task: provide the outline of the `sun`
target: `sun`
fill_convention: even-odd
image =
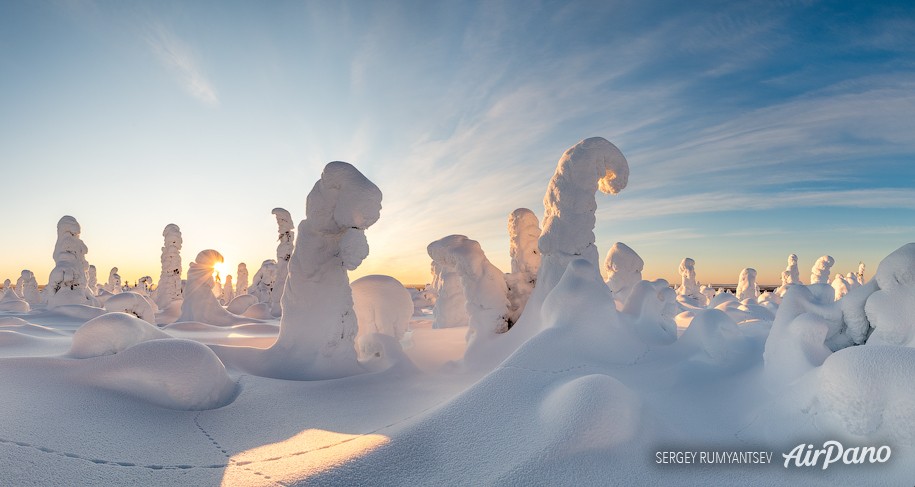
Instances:
[[[219,278],[224,281],[226,276],[231,272],[231,268],[224,262],[218,262],[214,264],[214,278],[217,274],[221,277]]]

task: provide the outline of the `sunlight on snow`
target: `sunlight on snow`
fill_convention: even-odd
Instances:
[[[238,485],[274,485],[278,482],[300,481],[314,475],[331,469],[348,461],[366,454],[388,443],[390,439],[386,436],[377,434],[355,435],[317,429],[307,429],[286,440],[258,447],[238,453],[231,458],[226,468],[222,483],[223,486]]]

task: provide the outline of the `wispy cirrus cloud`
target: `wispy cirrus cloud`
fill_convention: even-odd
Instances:
[[[145,40],[156,57],[165,68],[171,71],[184,90],[199,101],[211,106],[218,106],[220,101],[216,91],[204,72],[193,49],[170,29],[159,22],[152,22],[149,26]]]

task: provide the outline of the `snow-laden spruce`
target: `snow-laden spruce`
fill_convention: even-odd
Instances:
[[[121,277],[118,273],[119,271],[118,267],[114,267],[109,271],[109,276],[107,282],[103,287],[105,291],[112,294],[116,294],[122,292],[122,286]]]
[[[161,263],[161,272],[154,296],[154,301],[158,307],[164,309],[172,302],[181,299],[182,295],[181,275],[182,271],[182,266],[180,252],[183,241],[180,229],[176,224],[170,223],[164,229],[162,233],[164,240],[160,259]]]
[[[180,316],[178,322],[195,321],[218,326],[228,326],[241,323],[257,321],[232,314],[220,305],[213,291],[215,283],[213,276],[215,264],[224,262],[223,256],[215,250],[208,249],[199,252],[194,262],[189,265]]]
[[[789,254],[787,261],[787,267],[781,274],[781,286],[775,290],[775,294],[780,297],[783,297],[787,291],[788,287],[794,285],[801,284],[798,266],[798,256],[795,254]]]
[[[596,270],[599,265],[599,257],[593,232],[596,220],[595,214],[597,207],[595,193],[599,190],[604,193],[617,194],[627,186],[629,175],[629,166],[626,159],[617,147],[602,137],[593,137],[581,141],[566,151],[561,157],[544,197],[544,207],[543,230],[538,242],[541,253],[541,265],[534,294],[536,301],[541,302],[557,283],[571,260],[583,258],[594,264]]]
[[[510,213],[508,221],[508,229],[510,245],[511,273],[505,275],[508,291],[508,297],[510,304],[509,320],[513,323],[518,320],[535,285],[541,261],[538,241],[541,231],[537,217],[532,211],[526,208],[520,208]]]
[[[237,267],[236,278],[236,288],[235,290],[236,296],[247,295],[248,293],[248,272],[247,267],[245,263],[239,263]]]
[[[468,348],[474,347],[475,343],[488,340],[495,335],[506,332],[513,323],[509,321],[509,302],[507,296],[508,290],[503,273],[489,261],[478,242],[461,235],[451,235],[429,244],[427,250],[433,260],[453,267],[460,277],[465,297],[467,301],[466,308],[469,317]]]
[[[249,294],[256,296],[260,303],[267,303],[269,307],[276,280],[277,272],[277,262],[273,259],[268,259],[263,262],[253,278],[251,286],[249,289]]]
[[[288,265],[294,246],[294,224],[291,216],[289,212],[282,208],[274,208],[271,213],[275,215],[278,227],[278,240],[275,277],[275,284],[271,287],[275,290],[270,293],[271,312],[273,316],[278,317],[281,315],[281,298],[288,272]]]
[[[828,255],[823,255],[816,261],[811,270],[810,284],[828,284],[832,266],[833,266],[835,262],[834,258]]]
[[[98,301],[88,287],[88,272],[89,266],[85,258],[89,250],[80,238],[80,225],[74,217],[68,215],[61,218],[57,225],[57,241],[55,245],[53,256],[55,266],[50,275],[48,284],[44,291],[47,296],[46,300],[48,308],[52,308],[63,305],[77,304],[94,306],[98,305]]]
[[[223,289],[223,298],[226,304],[230,303],[234,299],[235,295],[233,284],[233,277],[231,274],[226,276],[225,281],[222,287]]]
[[[682,260],[679,266],[679,273],[681,277],[681,285],[677,290],[677,294],[685,298],[689,298],[696,306],[706,306],[708,303],[708,297],[702,293],[700,289],[700,285],[696,276],[695,263],[694,259],[687,257]]]
[[[38,288],[38,284],[33,272],[29,270],[22,270],[20,276],[17,280],[16,287],[20,296],[32,307],[41,304],[41,296]]]
[[[358,331],[356,339],[360,358],[369,356],[368,351],[364,346],[365,338],[374,333],[378,333],[390,336],[398,340],[402,339],[407,331],[409,323],[414,311],[413,300],[409,291],[395,278],[384,275],[369,275],[353,281],[351,285],[355,312],[358,324]]]
[[[757,271],[752,268],[744,268],[739,275],[736,291],[736,296],[737,300],[742,301],[746,299],[750,299],[755,303],[760,293],[760,291],[756,280],[757,276]]]
[[[642,281],[642,271],[644,267],[644,261],[634,250],[624,243],[617,242],[612,245],[607,254],[604,265],[608,277],[607,284],[616,300],[618,309],[622,308],[636,284]]]

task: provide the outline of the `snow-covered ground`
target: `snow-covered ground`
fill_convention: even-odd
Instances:
[[[794,254],[777,292],[760,294],[753,269],[744,269],[737,294],[699,287],[694,259],[683,258],[681,288],[675,291],[666,280],[642,280],[643,259],[622,241],[612,245],[605,261],[610,280],[601,278],[594,229],[595,191],[616,194],[625,188],[629,173],[627,159],[605,139],[583,140],[564,153],[546,193],[544,226],[533,252],[537,223],[508,226],[519,260],[507,277],[486,258],[478,242],[457,234],[430,243],[434,284],[412,293],[390,276],[369,276],[350,284],[348,275],[369,253],[365,230],[380,218],[382,191],[349,163],[330,162],[311,192],[283,280],[256,276],[251,291],[225,303],[219,303],[213,273],[222,256],[213,249],[201,250],[189,265],[180,295],[173,277],[181,246],[177,228],[166,228],[161,273],[172,281],[152,298],[142,290],[92,289],[79,225],[73,217],[61,218],[50,283],[40,295],[25,270],[17,290],[8,280],[0,300],[0,485],[911,485],[915,467],[915,243],[903,245],[880,263],[872,280],[848,275],[840,292],[827,282],[832,258],[824,255],[814,266],[809,284],[800,283]],[[283,212],[280,242],[292,242],[291,225]],[[280,316],[274,317],[275,293],[282,292]]]

